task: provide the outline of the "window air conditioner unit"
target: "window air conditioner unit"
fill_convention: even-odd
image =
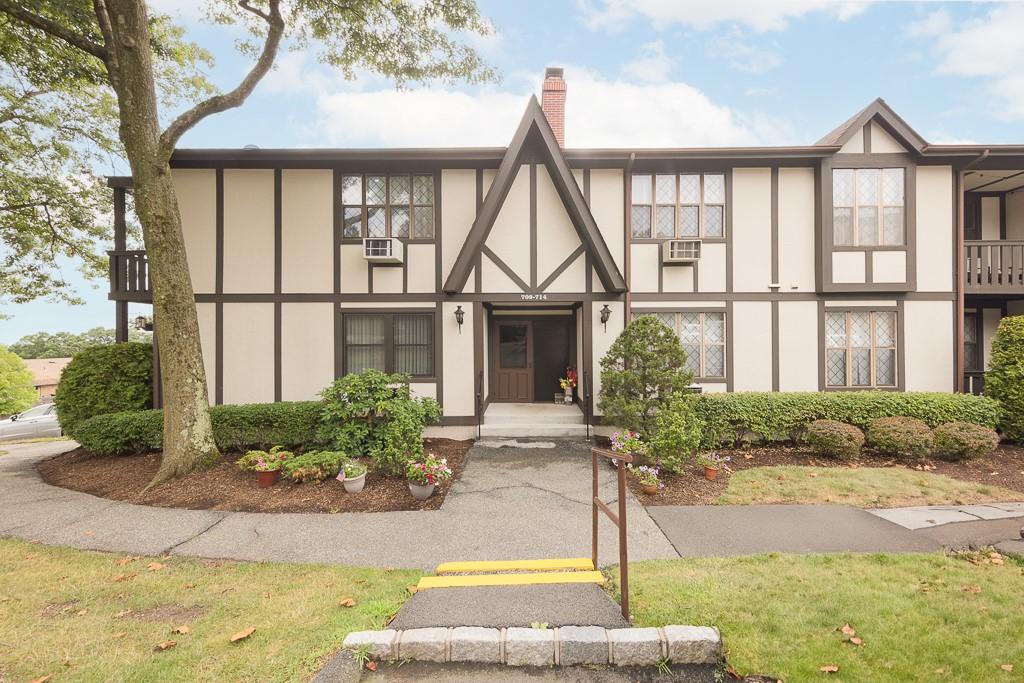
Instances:
[[[403,253],[404,249],[403,244],[399,238],[363,238],[363,252],[364,258],[368,261],[376,263],[382,263],[399,264],[403,263]]]
[[[689,264],[700,260],[701,240],[680,239],[666,240],[662,245],[663,257],[663,263],[668,264]]]

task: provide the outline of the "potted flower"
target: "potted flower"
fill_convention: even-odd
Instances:
[[[347,493],[358,493],[364,488],[367,471],[367,466],[358,461],[353,460],[344,462],[339,476]]]
[[[252,466],[257,475],[258,488],[270,488],[280,480],[281,472],[281,467],[283,460],[273,457],[265,459],[261,458]]]
[[[415,499],[420,500],[425,500],[431,496],[437,483],[444,482],[452,476],[452,470],[448,467],[446,459],[438,459],[430,452],[422,462],[411,461],[407,466],[407,475],[409,482],[409,489]]]
[[[660,488],[664,488],[664,484],[660,481],[658,468],[646,465],[642,465],[635,467],[629,464],[627,467],[640,483],[643,491],[646,495],[655,495]]]
[[[573,389],[577,386],[578,378],[577,371],[574,366],[568,366],[566,369],[566,377],[560,379],[559,382],[560,386],[564,392],[563,399],[565,403],[573,403]]]
[[[698,463],[704,467],[705,478],[710,481],[714,481],[720,469],[724,468],[728,469],[726,463],[731,459],[727,456],[723,457],[713,451],[709,453],[702,453],[698,454],[697,459]]]
[[[610,439],[610,447],[613,452],[629,454],[645,455],[647,451],[647,444],[643,441],[638,432],[630,430],[613,432]],[[613,459],[609,461],[612,467],[617,467],[617,460]]]

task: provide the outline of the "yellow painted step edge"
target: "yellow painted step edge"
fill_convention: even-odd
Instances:
[[[449,562],[438,565],[435,571],[439,574],[508,571],[544,571],[567,570],[580,570],[593,571],[595,568],[590,558],[561,558],[557,559],[483,561],[465,561]]]
[[[601,584],[606,579],[600,571],[584,571],[582,572],[538,572],[522,574],[496,574],[474,575],[444,576],[430,576],[421,578],[417,586],[417,590],[437,588],[446,588],[480,586],[500,586],[569,583],[592,583]]]

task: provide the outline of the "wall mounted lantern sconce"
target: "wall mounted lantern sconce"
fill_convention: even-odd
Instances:
[[[611,310],[606,303],[600,311],[600,322],[603,324],[605,333],[607,330],[607,323],[610,318],[611,314]]]
[[[458,305],[455,311],[455,318],[457,323],[459,327],[459,335],[461,332],[462,326],[464,322],[464,317],[465,313],[461,305]]]

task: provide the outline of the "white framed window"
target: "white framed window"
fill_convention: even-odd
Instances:
[[[826,353],[825,364],[826,386],[840,388],[854,388],[895,387],[897,383],[897,320],[895,311],[848,310],[848,311],[826,311],[825,333]]]
[[[844,169],[833,169],[833,242],[835,246],[902,246],[905,242],[905,174],[903,168],[874,168]]]
[[[724,380],[726,373],[726,356],[725,311],[660,311],[653,313],[634,313],[634,319],[644,315],[652,315],[671,328],[677,335],[686,354],[686,368],[694,373],[695,378]]]
[[[686,238],[722,238],[725,234],[726,193],[725,188],[725,175],[721,173],[687,173],[683,174],[637,174],[632,176],[631,235],[638,239],[654,238],[661,239]]]
[[[396,237],[410,239],[434,239],[434,176],[425,174],[347,174],[342,176],[341,200],[343,216],[343,237],[349,239],[367,237]]]

